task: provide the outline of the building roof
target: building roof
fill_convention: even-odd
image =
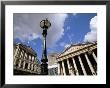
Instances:
[[[72,43],[69,47],[65,48],[65,50],[57,56],[58,57],[56,58],[61,57],[67,54],[78,51],[81,49],[85,48],[92,45],[97,44],[97,42],[87,42],[85,43],[73,44]]]
[[[23,48],[25,48],[23,49],[27,51],[25,52],[28,52],[34,55],[35,56],[37,56],[36,52],[32,49],[32,47],[25,45],[21,43],[14,44],[16,47],[18,45],[19,46]]]

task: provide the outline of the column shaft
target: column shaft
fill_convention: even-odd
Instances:
[[[92,54],[97,64],[97,58],[94,52]]]
[[[64,61],[62,61],[63,73],[65,75],[66,75],[65,66],[64,65]]]
[[[75,69],[74,69],[76,73],[76,75],[79,75],[78,71],[74,58],[72,59],[73,63]]]
[[[59,76],[61,72],[60,71],[60,63],[58,61],[58,74]]]
[[[28,69],[30,69],[30,63],[28,63]]]
[[[14,66],[16,64],[16,60],[17,60],[16,56],[18,51],[18,46],[17,49],[16,49],[13,57],[14,59]]]
[[[33,64],[31,64],[31,70],[33,70]]]
[[[85,54],[85,59],[86,57],[87,62],[92,73],[93,75],[95,72],[91,63],[89,59],[88,58],[87,54]]]
[[[60,69],[60,74],[63,75],[63,69],[62,62],[61,60]]]
[[[69,59],[67,59],[67,63],[69,74],[70,75],[71,75],[70,66]]]
[[[14,59],[15,57],[16,56],[18,51],[18,47],[17,47],[14,54]]]
[[[81,67],[84,74],[85,75],[87,75],[86,71],[83,64],[80,56],[78,56]]]
[[[24,60],[23,69],[25,69],[25,62]]]
[[[19,60],[19,64],[18,66],[20,69],[21,65],[21,60]]]

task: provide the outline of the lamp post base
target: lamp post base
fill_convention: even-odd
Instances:
[[[48,75],[48,65],[45,61],[45,64],[44,61],[41,65],[41,75]]]

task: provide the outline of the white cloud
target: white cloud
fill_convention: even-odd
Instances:
[[[70,43],[72,44],[72,40],[74,36],[74,34],[69,35],[71,34],[67,35]]]
[[[64,29],[63,29],[65,18],[66,20],[67,14],[49,14],[43,13],[39,14],[41,13],[37,14],[33,13],[34,14],[30,13],[32,14],[29,13],[25,14],[27,13],[22,14],[24,13],[15,13],[14,16],[14,39],[18,38],[22,41],[30,41],[38,38],[42,38],[42,29],[40,27],[40,21],[45,19],[48,18],[48,19],[51,23],[51,26],[48,31],[47,38],[47,46],[51,46],[55,44],[62,36],[64,33]]]
[[[84,40],[84,42],[90,42],[97,41],[97,16],[93,17],[90,21],[90,27],[91,31],[86,34]]]
[[[59,45],[62,47],[63,47],[67,44],[65,42],[61,42]]]
[[[67,31],[70,30],[70,26],[67,26],[66,30],[67,28]]]
[[[62,47],[66,48],[70,46],[72,44],[68,44],[64,42],[61,42],[59,45]]]

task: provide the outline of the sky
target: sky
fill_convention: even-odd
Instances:
[[[97,41],[97,13],[58,13],[54,14],[48,13],[14,13],[13,18],[13,22],[14,38],[14,43],[20,43],[24,44],[28,46],[31,46],[33,50],[37,53],[37,57],[40,61],[41,60],[42,54],[43,43],[42,38],[42,28],[40,28],[40,22],[45,19],[48,18],[48,19],[51,23],[51,27],[48,29],[47,36],[47,53],[59,53],[63,51],[64,49],[68,47],[72,44],[82,43],[87,42],[92,42]]]

